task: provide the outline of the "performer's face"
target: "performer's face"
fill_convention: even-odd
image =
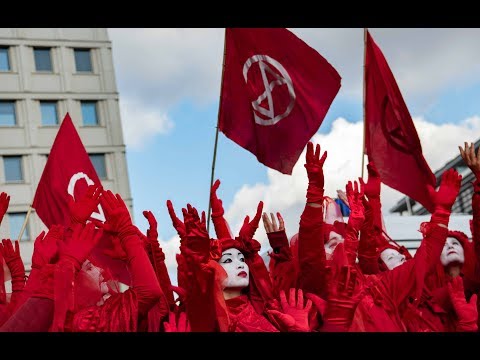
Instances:
[[[343,236],[339,234],[334,231],[330,231],[329,238],[328,242],[324,245],[326,254],[331,257],[337,245],[344,242],[344,240]]]
[[[227,274],[227,278],[224,280],[222,285],[226,288],[243,288],[249,286],[249,268],[245,261],[244,255],[237,249],[233,248],[229,248],[222,252],[222,256],[219,261],[220,264],[224,269]]]
[[[108,293],[109,290],[107,284],[104,279],[102,272],[104,271],[100,268],[93,265],[90,261],[86,260],[82,266],[82,271],[80,271],[84,274],[83,281],[91,287],[98,287],[98,288],[102,295]]]
[[[389,248],[383,250],[380,255],[381,259],[385,264],[389,270],[391,270],[402,264],[406,261],[406,259],[405,255],[400,254],[397,250]]]
[[[463,264],[465,259],[464,256],[464,250],[460,242],[456,238],[452,237],[447,237],[446,241],[441,254],[440,259],[443,266],[446,266],[452,263],[456,263]]]

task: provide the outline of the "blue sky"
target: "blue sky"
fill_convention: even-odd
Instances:
[[[171,199],[179,215],[188,201],[201,210],[207,210],[215,131],[217,120],[224,33],[224,29],[109,29],[114,61],[127,154],[130,184],[133,200],[135,221],[143,231],[148,226],[142,215],[143,210],[153,210],[159,224],[159,237],[168,257],[177,251],[178,239],[170,221],[165,203],[167,199]],[[480,41],[480,29],[370,29],[371,34],[383,52],[392,70],[416,125],[426,158],[433,171],[458,154],[457,145],[476,140],[480,133]],[[323,55],[337,70],[342,78],[342,86],[314,139],[329,153],[325,167],[326,195],[335,196],[335,189],[344,188],[346,182],[360,176],[362,131],[363,29],[303,29],[289,29]],[[291,176],[281,174],[260,164],[252,154],[237,145],[220,133],[219,138],[215,174],[222,182],[218,193],[223,200],[227,218],[235,234],[246,214],[254,215],[258,201],[263,200],[267,211],[280,211],[285,217],[289,236],[298,231],[298,221],[305,202],[306,177],[301,156]],[[387,211],[402,195],[384,186],[382,193],[383,211]],[[264,229],[260,224],[257,237],[265,244]]]

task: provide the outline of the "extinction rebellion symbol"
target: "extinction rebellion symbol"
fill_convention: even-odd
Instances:
[[[292,81],[288,73],[282,65],[276,60],[266,55],[254,55],[245,62],[243,69],[244,82],[248,83],[248,73],[252,66],[258,63],[259,68],[263,83],[264,91],[256,100],[252,101],[255,122],[260,125],[268,126],[269,125],[274,125],[289,115],[295,104],[296,95],[295,94]],[[289,97],[287,105],[277,103],[277,108],[286,109],[281,113],[276,115],[272,92],[275,87],[286,84]],[[268,80],[267,74],[274,78],[273,82]],[[266,107],[261,105],[265,100],[268,102]]]

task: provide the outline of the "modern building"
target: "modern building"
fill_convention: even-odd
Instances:
[[[68,111],[89,154],[104,187],[122,195],[132,212],[132,204],[119,108],[119,96],[116,85],[111,45],[106,28],[0,28],[0,192],[4,191],[11,196],[9,209],[0,227],[0,238],[17,239],[33,198],[50,150],[62,119]],[[33,243],[37,235],[46,228],[33,209],[21,240],[21,253],[27,272],[30,270]]]

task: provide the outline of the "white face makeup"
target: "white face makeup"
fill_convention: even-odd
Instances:
[[[400,254],[397,250],[389,248],[383,250],[380,255],[381,259],[385,264],[389,270],[391,270],[402,264],[406,261],[406,259],[405,255]]]
[[[223,282],[223,288],[243,288],[249,286],[249,270],[248,266],[245,262],[244,254],[238,250],[234,248],[229,248],[222,252],[222,256],[219,261],[220,264],[223,268],[227,274],[227,278]]]
[[[329,235],[329,239],[327,243],[324,245],[327,256],[331,256],[333,253],[337,245],[344,242],[344,238],[339,234],[333,231],[331,231]]]
[[[446,266],[452,263],[456,263],[463,264],[465,259],[464,256],[464,251],[463,247],[460,242],[455,238],[451,237],[447,237],[446,241],[441,253],[440,260],[443,266]]]
[[[108,293],[109,291],[107,283],[104,280],[104,278],[102,274],[102,269],[93,265],[90,261],[86,260],[83,264],[82,266],[82,270],[88,278],[91,283],[94,284],[99,287],[101,293],[104,294]]]

